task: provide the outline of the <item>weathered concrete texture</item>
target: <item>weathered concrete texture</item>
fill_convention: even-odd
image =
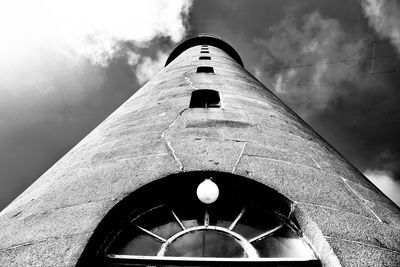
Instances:
[[[350,240],[346,240],[327,237],[327,239],[334,250],[340,261],[343,266],[395,266],[399,266],[400,258],[400,254],[396,252],[389,251],[380,247],[376,246],[365,245],[364,243],[358,243]]]
[[[318,169],[318,164],[306,153],[302,151],[291,151],[283,147],[279,147],[266,144],[262,144],[253,142],[249,142],[246,147],[243,153],[244,155],[265,158],[273,159],[279,161],[283,161],[288,163],[292,163],[296,164],[303,165],[317,169]]]
[[[345,184],[340,177],[322,172],[316,169],[301,165],[259,157],[243,155],[236,169],[236,174],[252,177],[257,180],[275,189],[294,201],[306,202],[321,205],[359,214],[368,217],[374,218],[374,216],[362,202],[351,190],[347,188]]]
[[[179,171],[179,167],[170,155],[158,155],[122,160],[117,162],[98,165],[95,167],[79,169],[69,174],[59,181],[46,188],[32,201],[17,209],[29,214],[34,213],[39,213],[44,211],[88,203],[112,199],[118,199],[123,197],[143,185],[162,176],[174,173]]]
[[[216,170],[226,172],[231,172],[235,167],[235,165],[245,145],[237,142],[230,141],[195,139],[171,141],[171,142],[177,156],[181,161],[184,167],[184,171],[209,170]]]
[[[371,201],[364,200],[364,201],[368,207],[372,210],[383,223],[386,223],[394,226],[398,228],[400,227],[400,217],[399,212],[396,212],[390,209],[388,209],[374,202],[369,202]]]
[[[299,203],[299,205],[318,225],[324,235],[338,239],[349,240],[367,245],[381,247],[393,252],[397,250],[400,243],[400,232],[398,228],[379,222],[370,218],[342,211],[342,210],[318,206],[306,203]]]
[[[70,151],[0,214],[0,266],[30,265],[47,266],[74,265],[95,227],[103,217],[117,202],[143,185],[173,173],[206,170],[234,173],[256,180],[274,189],[294,202],[305,237],[309,239],[325,266],[336,266],[340,263],[346,266],[400,265],[400,210],[345,159],[292,111],[226,53],[217,47],[209,46],[211,60],[199,60],[200,45],[185,50]],[[212,89],[218,91],[221,99],[221,108],[189,108],[192,91],[199,89]],[[215,74],[196,73],[197,66],[210,66],[214,68]]]
[[[10,214],[14,224],[10,224],[0,225],[2,230],[0,234],[0,249],[3,249],[22,244],[38,242],[49,238],[77,234],[94,230],[98,223],[104,216],[109,209],[111,207],[116,204],[117,201],[103,201],[101,202],[88,203],[83,205],[71,206],[52,210],[40,213],[29,214],[27,215],[22,211],[14,214]],[[71,223],[64,224],[66,221]],[[36,227],[40,224],[40,228]]]
[[[29,242],[5,249],[0,251],[0,266],[14,267],[29,266],[36,266],[40,267],[45,266],[74,266],[81,254],[88,239],[91,235],[91,233],[83,233],[81,234],[64,236],[60,236],[36,242]]]

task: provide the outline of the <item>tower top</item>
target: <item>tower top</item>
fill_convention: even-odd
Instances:
[[[219,48],[225,52],[235,60],[239,64],[244,67],[242,60],[239,55],[233,47],[226,42],[220,37],[216,35],[202,33],[195,37],[191,38],[184,41],[177,46],[171,53],[166,62],[165,67],[170,63],[176,58],[184,51],[191,47],[198,45],[206,44],[214,46]]]

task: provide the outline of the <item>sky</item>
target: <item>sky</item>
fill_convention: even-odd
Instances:
[[[400,3],[396,0],[269,0],[148,0],[144,1],[122,0],[105,1],[101,0],[0,0],[0,210],[6,206],[162,68],[168,55],[177,44],[189,37],[204,32],[221,36],[237,50],[244,62],[245,67],[298,114],[396,203],[400,204]]]

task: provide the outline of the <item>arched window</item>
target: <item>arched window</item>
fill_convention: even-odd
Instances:
[[[321,266],[312,248],[302,236],[301,232],[291,214],[290,205],[275,192],[255,182],[236,176],[224,174],[199,172],[169,177],[145,186],[128,204],[129,209],[118,213],[121,218],[112,218],[113,223],[101,230],[102,240],[98,246],[91,258],[108,266],[241,266],[277,265],[281,266]],[[89,264],[90,256],[85,263]]]

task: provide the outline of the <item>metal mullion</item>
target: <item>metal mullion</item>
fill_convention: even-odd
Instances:
[[[205,210],[204,225],[204,226],[208,227],[206,226],[209,226],[209,220],[210,222],[209,214],[207,210]]]
[[[321,266],[320,261],[316,259],[302,258],[258,258],[254,259],[248,258],[217,258],[185,257],[177,257],[141,256],[129,255],[107,254],[104,256],[108,263],[115,264],[122,264],[125,266],[136,266],[139,264],[150,266],[154,265],[161,266],[231,266],[304,266]]]
[[[280,225],[268,231],[253,238],[248,241],[251,243],[257,241],[263,238],[272,234],[283,227],[283,224],[280,224]]]
[[[136,224],[133,224],[142,231],[158,240],[164,243],[166,242],[166,239],[165,239],[150,231]]]
[[[243,207],[243,209],[241,211],[229,227],[228,229],[231,231],[233,230],[239,220],[240,220],[244,213],[246,209],[246,207]]]
[[[158,256],[164,256],[167,249],[169,245],[182,236],[187,235],[185,234],[192,233],[198,231],[203,231],[208,230],[220,232],[230,235],[238,241],[243,248],[245,252],[248,256],[250,258],[259,258],[259,256],[257,252],[253,246],[242,236],[237,233],[230,231],[226,228],[212,225],[201,225],[203,226],[199,226],[188,228],[175,234],[168,239],[165,243],[163,243],[157,255]]]
[[[183,224],[182,222],[171,208],[171,212],[178,223],[182,229],[183,230],[185,230],[186,229]]]

